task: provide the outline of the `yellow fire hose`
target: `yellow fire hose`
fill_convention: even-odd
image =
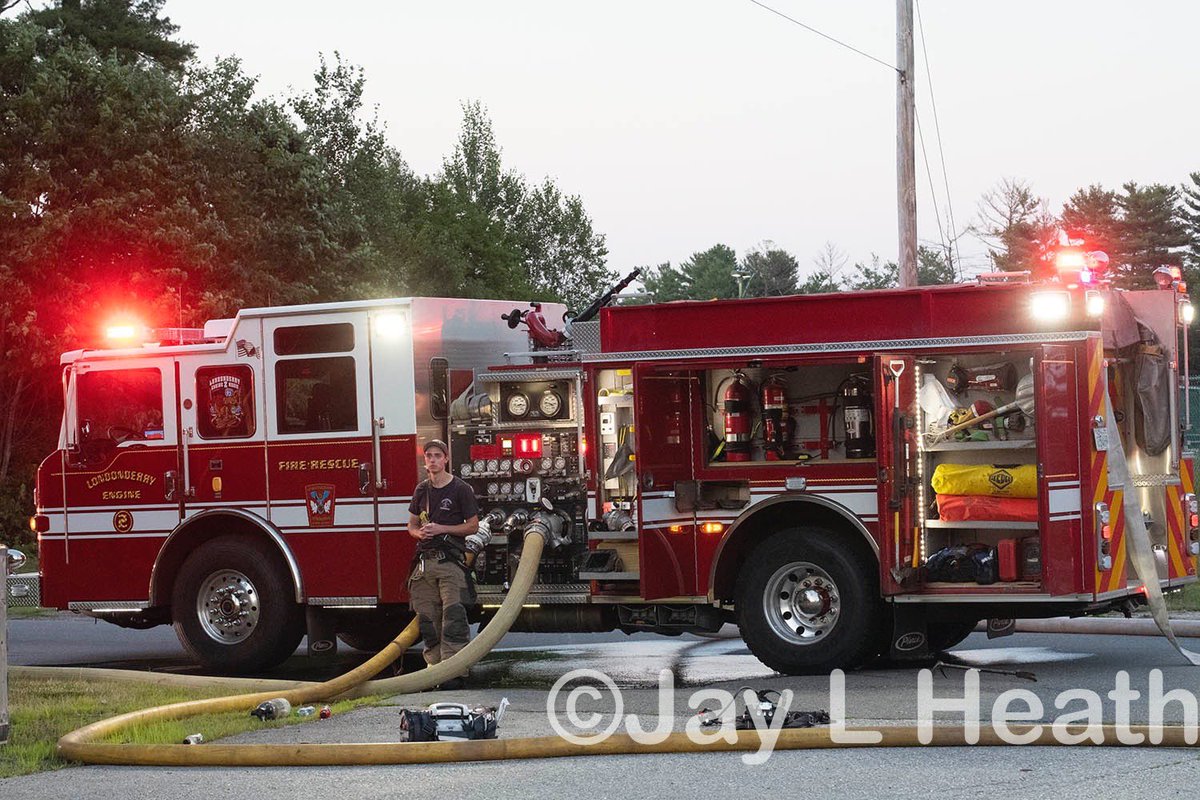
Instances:
[[[492,649],[507,632],[520,612],[525,598],[534,582],[544,543],[542,535],[536,531],[525,536],[522,555],[507,596],[490,623],[456,655],[445,661],[414,673],[376,681],[369,680],[398,658],[418,637],[417,621],[413,621],[386,647],[362,665],[330,681],[316,684],[296,684],[296,688],[281,692],[275,690],[172,704],[128,713],[97,722],[64,735],[58,742],[57,751],[61,758],[89,763],[146,765],[196,763],[188,753],[200,748],[184,745],[145,745],[98,743],[100,739],[133,725],[150,721],[183,719],[201,714],[242,710],[280,696],[294,705],[331,699],[363,696],[369,694],[401,694],[422,691],[465,672]],[[230,764],[263,765],[324,763],[296,755],[294,746],[246,745],[223,745],[239,754]]]
[[[266,700],[282,696],[293,704],[369,694],[418,692],[462,673],[491,650],[513,624],[534,581],[544,541],[537,532],[525,537],[524,551],[509,594],[493,619],[460,653],[442,663],[411,674],[378,681],[369,680],[418,639],[415,620],[376,656],[357,668],[328,682],[297,685],[281,693],[277,690],[174,704],[129,713],[94,723],[62,736],[58,743],[58,754],[64,759],[94,764],[160,766],[305,766],[436,763],[601,755],[757,751],[767,745],[776,750],[870,747],[963,746],[968,744],[963,726],[933,727],[931,741],[922,743],[916,726],[880,727],[881,740],[876,743],[836,743],[829,728],[785,729],[762,736],[755,730],[737,731],[732,742],[711,734],[706,742],[696,742],[686,733],[673,733],[657,744],[643,744],[624,734],[574,742],[556,736],[418,744],[400,743],[142,745],[105,743],[96,741],[139,722],[185,718],[206,713],[244,710]],[[1159,734],[1160,747],[1196,747],[1184,726],[1129,726],[1130,732],[1143,734],[1143,747],[1152,741],[1151,733]],[[1084,727],[1045,724],[1031,744],[1037,746],[1062,745],[1061,734],[1070,733],[1077,742]],[[1011,745],[989,726],[981,725],[975,746],[1006,746]],[[1103,746],[1121,746],[1115,726],[1102,726]],[[1018,736],[1037,726],[1009,726]],[[1081,744],[1096,745],[1089,737]]]

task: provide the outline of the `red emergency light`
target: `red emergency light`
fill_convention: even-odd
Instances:
[[[145,327],[139,322],[126,318],[116,318],[108,323],[105,327],[105,338],[110,345],[117,346],[127,346],[141,343],[145,334]]]
[[[521,433],[514,436],[514,443],[513,454],[518,457],[529,458],[540,457],[542,454],[542,439],[541,434],[533,433]]]

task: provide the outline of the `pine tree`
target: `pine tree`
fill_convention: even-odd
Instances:
[[[1142,187],[1132,181],[1123,185],[1124,194],[1118,196],[1117,202],[1122,212],[1122,241],[1124,251],[1119,273],[1124,279],[1124,288],[1153,288],[1152,271],[1160,266],[1181,266],[1190,240],[1185,220],[1181,213],[1179,191],[1173,187],[1161,184],[1153,184]]]

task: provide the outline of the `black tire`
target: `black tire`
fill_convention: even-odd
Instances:
[[[187,652],[207,669],[224,674],[243,674],[264,670],[279,664],[296,650],[304,634],[303,608],[294,602],[294,588],[278,553],[267,542],[249,537],[226,536],[204,543],[185,561],[176,579],[172,594],[172,614],[177,635]]]
[[[878,563],[854,547],[847,534],[816,528],[804,528],[776,533],[750,552],[736,585],[736,604],[740,631],[752,653],[766,665],[784,674],[824,674],[835,668],[855,669],[877,653],[887,612],[879,594]]]
[[[927,637],[930,650],[936,652],[948,650],[964,641],[975,629],[977,621],[961,622],[932,622],[927,624]]]

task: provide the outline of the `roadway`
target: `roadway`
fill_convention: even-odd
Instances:
[[[615,756],[457,765],[283,769],[82,767],[0,781],[0,796],[13,799],[58,796],[107,800],[117,782],[125,796],[290,798],[297,794],[331,794],[357,798],[392,797],[408,791],[493,798],[566,797],[660,798],[795,795],[844,798],[989,796],[1044,798],[1067,792],[1100,797],[1151,798],[1191,796],[1200,774],[1200,750],[1006,747],[779,752],[755,767],[733,753],[651,756]],[[476,687],[457,694],[435,693],[393,699],[387,706],[361,709],[329,721],[247,733],[230,740],[247,742],[396,741],[398,706],[419,707],[438,698],[494,704],[506,695],[513,704],[501,727],[502,738],[550,734],[546,689],[567,670],[587,666],[610,675],[621,691],[625,712],[636,714],[645,729],[654,726],[665,711],[677,731],[694,712],[686,705],[693,692],[705,687],[732,690],[743,684],[795,691],[794,709],[830,709],[828,678],[778,676],[763,667],[737,638],[715,639],[607,636],[552,637],[516,634],[474,672]],[[995,698],[1009,689],[1028,689],[1043,704],[1045,722],[1063,713],[1054,706],[1067,690],[1092,690],[1102,700],[1104,720],[1112,722],[1120,710],[1109,697],[1124,670],[1140,697],[1128,704],[1131,722],[1148,722],[1150,672],[1160,670],[1165,691],[1180,689],[1194,699],[1200,692],[1200,671],[1187,665],[1161,638],[1022,634],[993,641],[976,632],[950,654],[949,661],[996,671],[981,674],[981,717],[987,725]],[[165,669],[182,669],[182,654],[169,629],[127,631],[70,618],[13,620],[10,639],[13,663],[81,663],[110,665],[126,660]],[[918,716],[918,665],[881,664],[847,675],[847,717],[851,728],[911,723]],[[932,673],[933,695],[942,699],[963,695],[963,672]],[[661,708],[654,686],[663,668],[671,669],[678,684],[668,707]],[[1173,702],[1163,715],[1167,723],[1186,722],[1185,705]],[[579,711],[612,712],[613,701],[606,697]],[[1010,673],[1032,672],[1035,682]]]

